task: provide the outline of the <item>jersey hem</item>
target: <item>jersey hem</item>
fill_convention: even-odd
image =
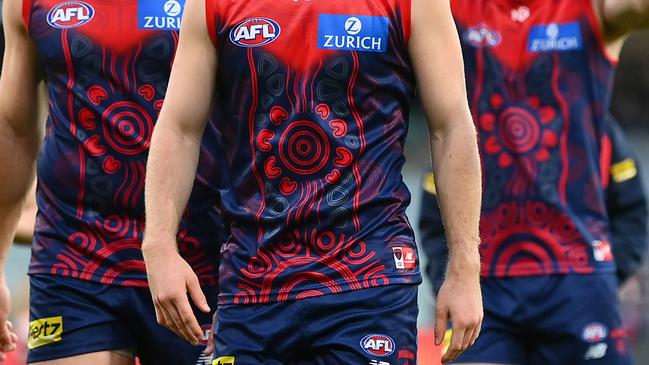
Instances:
[[[523,267],[514,272],[508,272],[508,266],[498,266],[489,269],[489,272],[481,272],[481,278],[496,278],[519,277],[550,276],[548,275],[567,275],[572,274],[581,275],[604,274],[616,274],[616,267],[612,263],[611,267],[600,268],[586,267],[569,270],[553,270],[539,273],[539,270],[537,265],[527,267]]]
[[[370,284],[369,286],[358,289],[353,289],[348,286],[343,287],[341,291],[334,293],[329,291],[329,287],[322,284],[308,286],[300,288],[300,292],[315,290],[323,290],[324,294],[311,296],[304,298],[296,298],[300,294],[293,292],[288,295],[288,299],[284,300],[278,300],[276,299],[263,302],[256,301],[258,302],[240,303],[235,302],[236,294],[222,293],[219,294],[218,305],[259,305],[280,303],[297,301],[310,298],[331,295],[341,294],[358,290],[384,287],[392,285],[419,285],[423,282],[421,271],[416,271],[411,274],[405,275],[401,275],[385,276],[391,282],[387,284]],[[280,290],[274,290],[267,294],[268,297],[275,298],[280,294]]]

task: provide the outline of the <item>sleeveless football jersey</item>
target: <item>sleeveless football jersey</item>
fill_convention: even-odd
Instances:
[[[117,0],[101,1],[23,0],[25,22],[38,51],[46,78],[49,98],[49,113],[44,144],[38,162],[38,180],[37,199],[39,208],[30,273],[60,275],[109,284],[129,286],[146,286],[146,274],[140,249],[144,225],[144,187],[145,167],[153,126],[163,102],[177,41],[184,0]],[[194,268],[203,284],[216,285],[219,246],[224,238],[215,196],[219,151],[216,130],[210,126],[206,134],[197,182],[184,220],[178,234],[180,252]]]
[[[421,282],[413,231],[404,213],[411,197],[402,180],[403,151],[411,102],[414,91],[414,77],[407,51],[410,22],[410,1],[391,0],[327,1],[260,0],[252,1],[206,0],[208,28],[218,53],[218,104],[224,115],[217,125],[223,137],[232,188],[223,195],[224,214],[230,225],[232,236],[222,250],[220,303],[264,303],[290,300],[392,284]]]
[[[484,173],[483,215],[481,224],[483,268],[484,276],[515,276],[569,273],[613,272],[615,267],[609,244],[609,228],[605,200],[605,189],[609,175],[610,149],[605,124],[610,103],[615,62],[606,57],[602,34],[590,0],[452,0],[452,7],[463,45],[470,103],[478,129]]]

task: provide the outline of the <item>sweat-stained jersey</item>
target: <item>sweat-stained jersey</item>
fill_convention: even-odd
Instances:
[[[411,102],[414,94],[414,77],[407,51],[410,23],[410,2],[398,0],[323,1],[259,0],[252,1],[206,0],[208,29],[218,52],[218,105],[224,116],[216,124],[223,137],[232,189],[223,195],[224,214],[233,234],[222,250],[220,303],[250,304],[285,301],[393,284],[419,283],[421,279],[413,231],[404,213],[411,197],[402,180],[403,151]]]
[[[484,174],[483,214],[481,224],[483,275],[500,277],[571,273],[615,272],[615,264],[611,253],[609,223],[606,206],[606,187],[608,183],[611,150],[606,128],[615,64],[605,53],[602,34],[590,0],[452,0],[452,7],[463,45],[470,103],[478,129]]]
[[[178,38],[178,31],[184,0],[92,0],[74,1],[52,0],[24,0],[23,13],[28,30],[38,50],[47,83],[49,99],[49,115],[44,143],[38,162],[38,180],[37,199],[39,207],[30,273],[60,275],[102,283],[127,286],[146,286],[146,274],[140,248],[144,225],[144,187],[145,167],[153,126],[163,102]],[[223,231],[215,200],[219,151],[216,130],[210,126],[206,133],[197,180],[191,200],[178,234],[180,252],[193,267],[204,285],[217,285],[218,248],[222,242]]]

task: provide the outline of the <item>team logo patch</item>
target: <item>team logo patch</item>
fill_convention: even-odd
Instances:
[[[212,326],[210,325],[205,325],[207,326],[202,326],[201,328],[203,332],[203,336],[201,340],[200,339],[200,344],[205,345],[207,345],[212,334]]]
[[[226,357],[220,357],[214,360],[213,359],[212,365],[234,365],[235,363],[235,357],[228,356]]]
[[[138,28],[142,30],[179,30],[181,25],[181,21],[185,4],[185,0],[138,0]]]
[[[266,18],[252,18],[243,21],[234,27],[231,31],[229,36],[232,43],[239,46],[247,48],[264,46],[272,42],[278,38],[281,32],[281,28],[279,24],[273,20]]]
[[[58,4],[47,13],[47,21],[50,26],[60,29],[69,29],[79,27],[91,21],[94,16],[95,12],[94,8],[90,5],[84,2],[76,1],[71,1]]]
[[[414,270],[417,265],[417,261],[415,252],[413,248],[407,247],[392,247],[396,268],[400,270]]]
[[[610,243],[606,241],[597,240],[592,243],[594,255],[594,259],[599,262],[612,261],[614,260],[612,249]]]
[[[372,356],[385,357],[389,356],[393,354],[395,350],[395,344],[394,340],[390,337],[385,335],[375,334],[371,334],[363,338],[360,343],[361,348],[368,354]]]
[[[528,48],[530,52],[546,52],[557,51],[562,52],[582,49],[583,45],[580,24],[577,22],[569,22],[571,23],[560,24],[554,23],[546,25],[541,25],[533,27],[530,31],[529,37]]]
[[[63,340],[62,339],[63,329],[63,316],[57,316],[55,317],[51,317],[39,319],[30,322],[29,329],[28,348],[33,349]]]
[[[518,6],[520,7],[511,10],[511,17],[512,21],[515,21],[521,23],[525,22],[531,16],[531,12],[529,8],[526,6]]]
[[[470,44],[475,47],[479,48],[486,47],[493,48],[497,46],[501,43],[502,37],[499,33],[491,28],[484,24],[482,24],[469,28],[464,34],[464,39]]]
[[[604,341],[608,336],[608,330],[606,326],[600,323],[595,322],[587,325],[583,331],[582,337],[586,342],[591,343],[596,343]]]
[[[386,52],[387,46],[390,20],[387,17],[379,16],[343,15],[320,14],[318,24],[318,48],[324,49],[358,51],[377,52]]]

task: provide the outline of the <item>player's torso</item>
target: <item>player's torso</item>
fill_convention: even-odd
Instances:
[[[223,251],[223,302],[251,303],[292,299],[396,282],[416,282],[419,275],[412,231],[404,214],[410,196],[400,176],[410,103],[413,93],[413,76],[407,52],[410,17],[409,1],[322,1],[263,0],[259,1],[207,1],[208,26],[217,46],[219,61],[218,85],[220,106],[226,114],[219,126],[226,141],[233,188],[224,198],[224,207],[232,223],[232,239]],[[405,264],[402,254],[410,259]]]
[[[142,286],[145,276],[139,248],[144,226],[144,181],[146,160],[154,124],[163,103],[173,58],[178,41],[178,31],[185,0],[95,0],[73,1],[51,0],[23,0],[25,21],[38,52],[47,83],[49,100],[49,115],[43,148],[38,163],[39,184],[38,193],[39,211],[31,272],[61,274],[108,283]],[[181,248],[190,260],[205,243],[218,241],[215,207],[205,203],[212,198],[207,184],[197,187],[189,213],[203,218],[183,223],[181,230]],[[195,262],[196,267],[206,272],[213,271],[216,259],[212,257],[204,263]],[[213,173],[213,167],[202,165],[203,173]],[[204,157],[212,157],[213,150],[203,148]],[[214,281],[214,273],[207,273],[203,278]]]
[[[609,107],[614,65],[605,55],[599,25],[589,0],[532,0],[528,1],[490,0],[452,0],[453,10],[462,40],[469,91],[469,99],[480,134],[480,146],[485,174],[482,228],[484,267],[485,275],[531,275],[543,273],[584,273],[613,270],[608,235],[604,182],[608,173],[609,147],[604,126]]]

